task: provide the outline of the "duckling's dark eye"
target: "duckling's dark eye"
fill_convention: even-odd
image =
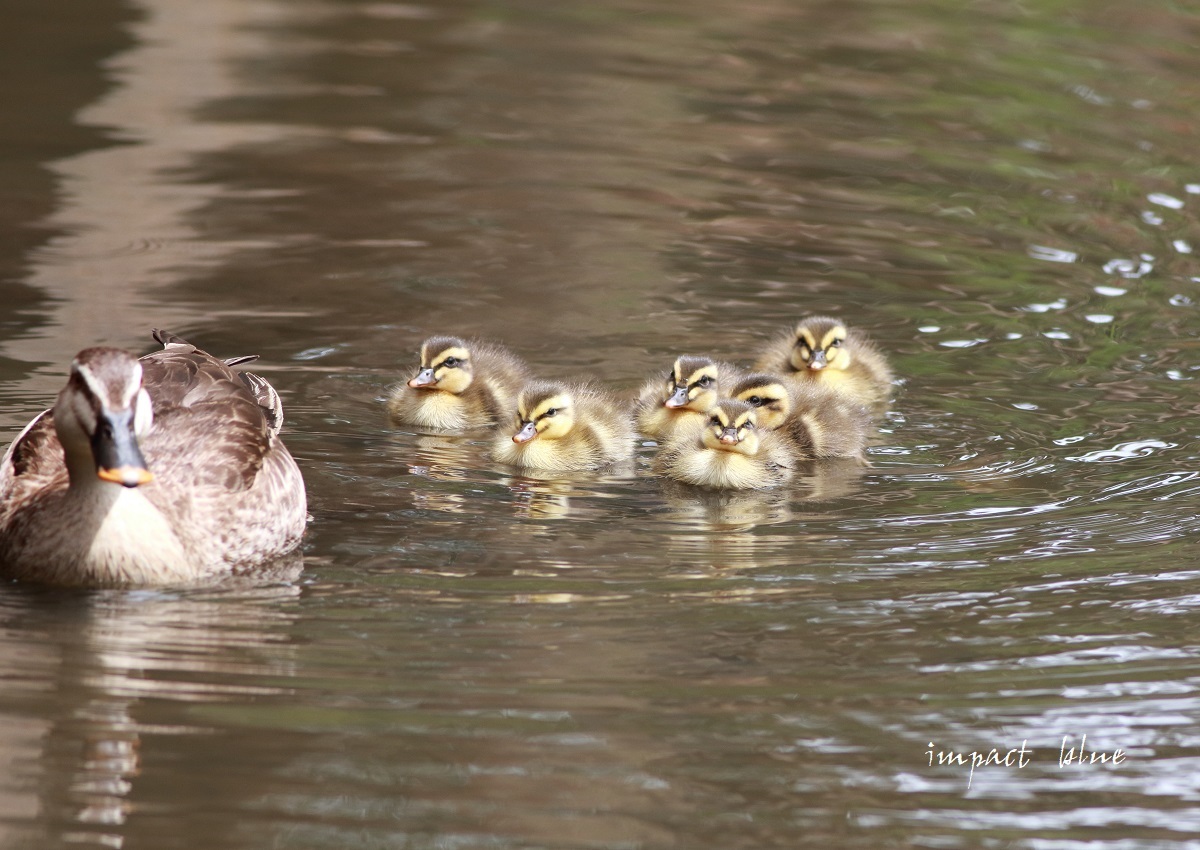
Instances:
[[[709,376],[702,376],[696,383],[696,385],[706,388],[713,384],[713,378]]]
[[[763,405],[763,399],[759,396],[755,395],[747,399],[748,403],[753,406],[757,407]]]
[[[829,345],[830,348],[836,348],[841,346],[843,340],[839,338],[835,338]]]
[[[710,424],[719,427],[723,427],[723,423],[721,421],[718,417],[714,417],[710,419]]]
[[[459,358],[453,357],[448,357],[443,360],[443,366],[449,368],[454,368],[458,366],[461,362]]]
[[[545,412],[544,416],[555,416],[559,410],[557,408],[551,408]]]

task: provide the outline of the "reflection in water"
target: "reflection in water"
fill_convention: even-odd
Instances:
[[[135,44],[107,67],[113,90],[81,115],[122,144],[65,160],[17,120],[8,129],[18,144],[47,150],[61,189],[54,242],[5,262],[51,297],[52,327],[8,311],[16,375],[95,339],[142,345],[145,325],[207,322],[223,350],[275,352],[292,448],[306,471],[315,516],[302,588],[54,597],[0,588],[0,844],[45,846],[66,835],[102,845],[173,846],[197,834],[216,847],[575,846],[580,848],[998,846],[1117,849],[1137,842],[1185,848],[1196,834],[1200,571],[1196,563],[1196,231],[1200,199],[1193,171],[1197,20],[1167,3],[962,4],[648,2],[516,4],[136,0]],[[449,331],[517,342],[540,373],[631,390],[662,357],[697,348],[742,362],[780,327],[813,310],[865,326],[905,377],[868,468],[813,465],[785,492],[711,497],[665,489],[644,473],[539,479],[491,465],[482,438],[427,439],[394,429],[372,399],[403,373],[424,334]],[[1135,753],[1121,768],[1065,773],[1048,756],[1022,771],[978,770],[969,795],[958,771],[924,765],[929,740],[960,750],[1029,743],[1047,755],[1065,734]],[[43,403],[60,381],[36,375],[11,391],[21,406]],[[89,25],[63,14],[48,32]]]
[[[7,356],[52,364],[52,374],[61,374],[63,359],[87,344],[106,343],[145,348],[151,326],[181,328],[195,323],[195,303],[166,285],[180,267],[217,264],[246,244],[205,239],[188,216],[228,188],[178,179],[199,154],[250,141],[264,142],[279,138],[279,130],[268,125],[197,123],[196,113],[215,98],[232,96],[242,88],[233,71],[237,59],[263,51],[263,42],[253,33],[268,7],[231,0],[215,0],[200,7],[160,2],[136,3],[142,16],[130,26],[136,45],[108,62],[108,71],[115,84],[108,94],[75,117],[81,123],[105,128],[116,144],[53,163],[59,182],[60,206],[45,224],[61,233],[34,255],[27,281],[48,295],[53,313],[48,330],[6,343]]]
[[[52,712],[42,721],[36,754],[25,749],[27,762],[39,764],[38,819],[52,833],[45,838],[47,845],[63,841],[121,848],[125,842],[122,827],[135,806],[133,798],[155,790],[139,785],[144,759],[154,756],[164,737],[204,735],[213,731],[189,723],[159,722],[152,703],[212,703],[285,693],[275,682],[294,674],[294,660],[285,638],[295,616],[280,605],[297,598],[299,588],[285,584],[248,587],[240,592],[175,597],[161,592],[102,592],[62,598],[60,594],[38,592],[6,600],[7,650],[0,662],[0,680],[17,681],[35,676],[50,683]]]

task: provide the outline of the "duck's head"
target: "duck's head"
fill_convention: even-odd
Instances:
[[[718,398],[718,367],[710,358],[684,355],[677,358],[667,378],[664,390],[664,406],[673,409],[687,409],[705,413]]]
[[[574,403],[569,389],[560,383],[538,382],[528,386],[518,395],[518,431],[511,437],[515,443],[524,443],[536,439],[559,439],[567,435],[574,425]]]
[[[732,398],[745,402],[756,409],[757,422],[760,427],[769,430],[774,430],[780,427],[791,413],[793,408],[791,394],[778,376],[762,373],[756,373],[748,376],[737,383],[729,393]]]
[[[457,394],[464,392],[471,384],[473,376],[470,350],[464,341],[456,337],[434,336],[423,342],[420,351],[420,366],[416,375],[408,381],[408,386],[413,388],[442,391]]]
[[[811,317],[800,321],[795,330],[795,340],[790,357],[791,365],[798,371],[810,370],[815,373],[825,369],[847,369],[851,363],[851,355],[846,345],[848,333],[846,326],[839,320],[827,317]]]
[[[67,385],[59,394],[53,411],[55,430],[63,447],[72,483],[98,479],[128,487],[135,487],[153,480],[138,444],[151,430],[153,419],[151,400],[142,385],[143,367],[134,356],[122,350],[109,348],[89,348],[80,352],[72,363]]]
[[[745,402],[732,399],[724,399],[717,402],[708,412],[709,419],[702,433],[702,441],[707,448],[723,451],[731,451],[752,456],[758,452],[759,444],[757,417],[755,409]]]

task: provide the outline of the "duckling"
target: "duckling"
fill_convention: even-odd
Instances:
[[[499,462],[519,467],[555,471],[569,471],[594,469],[632,457],[634,443],[633,424],[629,415],[621,410],[619,403],[605,392],[590,386],[538,381],[530,384],[520,392],[516,405],[515,431],[500,433],[493,442],[492,457]]]
[[[528,367],[514,354],[501,346],[479,341],[466,341],[452,336],[432,336],[420,347],[420,366],[415,376],[394,390],[387,404],[389,413],[398,422],[436,431],[459,431],[492,427],[513,408],[518,390],[528,379]]]
[[[708,357],[684,355],[677,358],[665,380],[656,376],[649,377],[640,391],[635,406],[635,414],[639,431],[647,436],[658,439],[666,439],[683,430],[696,430],[704,424],[707,412],[720,397],[721,387],[729,387],[741,374],[731,365],[715,361]]]
[[[757,409],[758,424],[762,428],[777,433],[796,459],[803,460],[818,458],[854,458],[862,460],[871,426],[871,414],[864,406],[833,390],[813,382],[798,383],[772,374],[754,373],[741,380],[730,389],[730,397],[746,402]]]
[[[862,332],[850,329],[838,319],[818,316],[802,319],[793,330],[772,342],[753,366],[756,371],[777,372],[805,382],[813,382],[834,389],[872,409],[884,406],[889,399],[893,374],[885,357]]]
[[[0,462],[0,573],[14,578],[64,586],[103,587],[193,583],[268,564],[292,552],[300,542],[307,520],[305,486],[297,465],[279,437],[284,411],[275,389],[262,377],[235,368],[254,358],[217,359],[169,332],[154,330],[154,337],[165,347],[140,359],[116,348],[87,348],[77,354],[56,404],[29,423]]]
[[[682,433],[668,442],[655,458],[654,469],[658,473],[688,484],[711,489],[728,490],[764,489],[778,486],[789,480],[792,474],[790,454],[775,434],[758,426],[756,409],[744,401],[723,398],[710,409],[706,423],[699,433]]]

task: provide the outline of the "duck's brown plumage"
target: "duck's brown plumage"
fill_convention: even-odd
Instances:
[[[306,523],[306,494],[300,471],[278,435],[284,421],[279,396],[265,379],[238,368],[253,357],[222,361],[169,333],[155,330],[154,337],[165,347],[138,360],[120,349],[88,348],[76,357],[71,376],[55,407],[36,418],[11,446],[0,467],[0,574],[58,584],[92,586],[179,583],[214,577],[284,555],[298,545]],[[103,408],[90,398],[98,386],[114,408],[120,407],[119,395],[134,392],[137,368],[153,414],[153,426],[135,439],[153,480],[135,487],[80,474],[72,481],[54,415]],[[88,435],[63,423],[86,473]]]

